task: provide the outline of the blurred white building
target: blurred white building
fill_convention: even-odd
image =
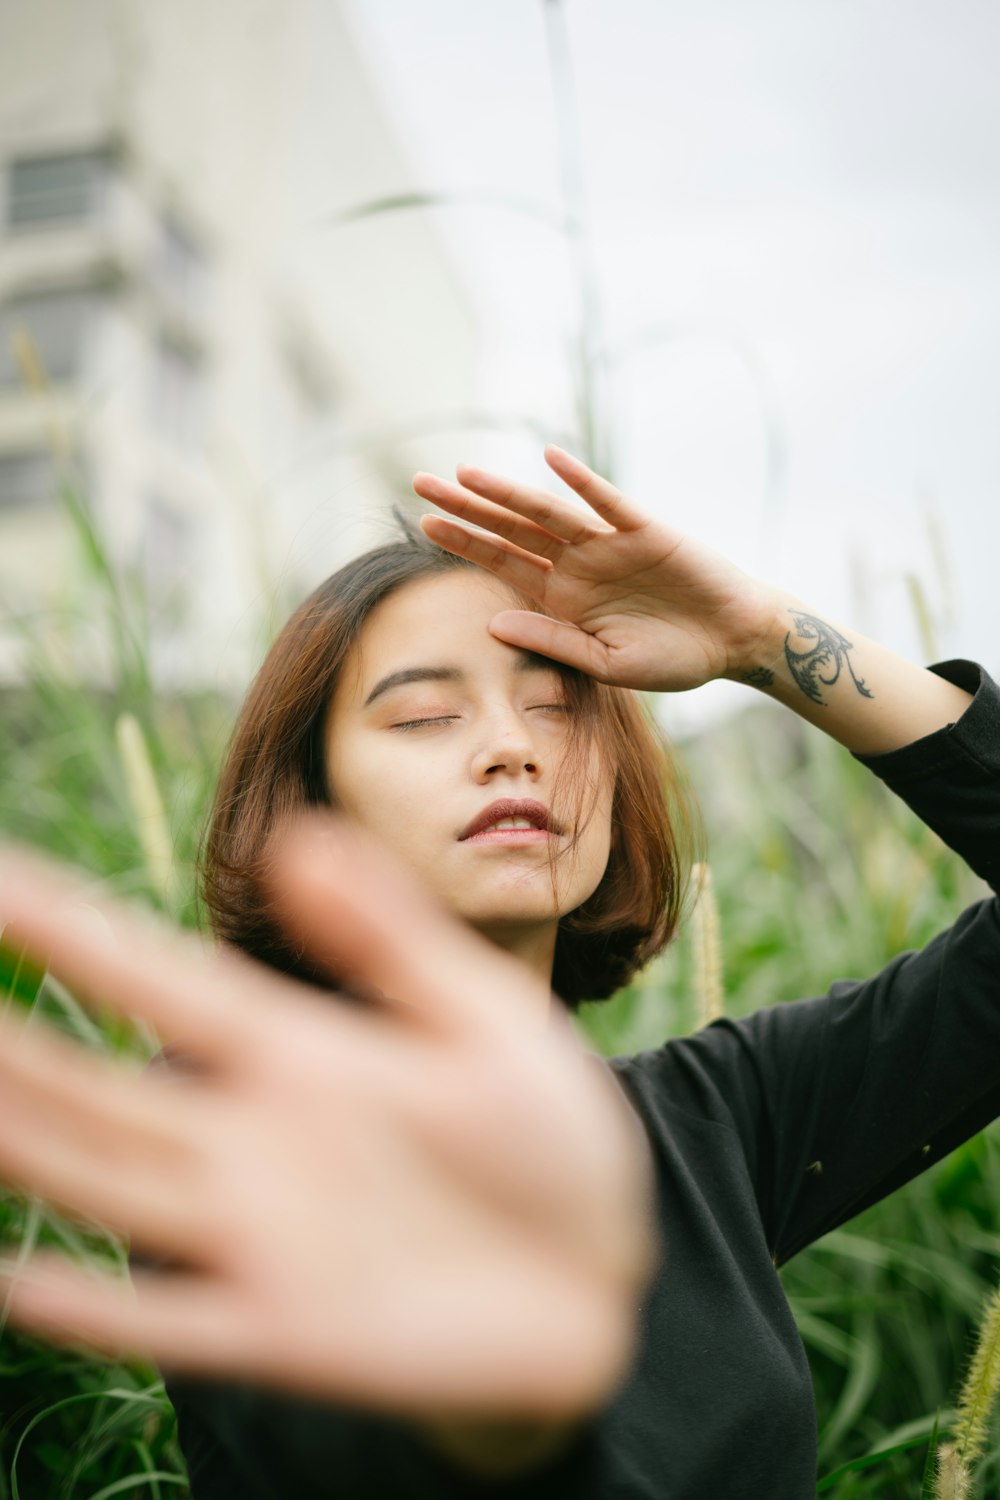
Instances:
[[[455,425],[475,399],[479,336],[467,297],[435,227],[419,210],[350,216],[357,205],[403,195],[415,186],[337,0],[7,0],[0,8],[0,608],[31,610],[65,585],[72,533],[55,491],[61,451],[120,564],[143,568],[155,597],[188,596],[190,608],[181,672],[207,681],[242,673],[259,644],[260,619],[385,533],[389,504],[407,495],[409,469],[446,462]]]

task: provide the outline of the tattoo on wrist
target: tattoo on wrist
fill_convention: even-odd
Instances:
[[[741,673],[741,682],[756,688],[765,688],[771,686],[775,680],[773,671],[765,667],[757,667]]]
[[[819,705],[826,706],[821,688],[834,686],[845,667],[859,694],[870,699],[875,697],[855,672],[849,654],[854,645],[837,630],[817,617],[792,610],[791,612],[795,629],[786,634],[784,646],[786,661],[793,679],[806,696]],[[803,651],[795,650],[791,643],[794,635],[813,644]]]

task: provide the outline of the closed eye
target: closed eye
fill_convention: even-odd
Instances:
[[[459,716],[454,714],[444,716],[420,718],[394,724],[390,726],[393,730],[408,731],[435,724],[444,724],[455,721]]]
[[[416,730],[434,725],[441,725],[456,721],[461,716],[457,715],[444,715],[417,718],[412,720],[399,722],[390,726],[391,730],[405,732]],[[570,713],[570,705],[563,703],[529,705],[530,711],[537,711],[561,715]]]

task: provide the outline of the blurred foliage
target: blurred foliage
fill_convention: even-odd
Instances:
[[[903,948],[923,944],[983,889],[963,865],[859,764],[840,748],[765,701],[683,747],[685,760],[707,823],[720,950],[716,957],[730,1014],[825,990],[833,978],[872,973]],[[84,571],[65,606],[44,622],[26,621],[23,678],[4,691],[0,762],[0,825],[5,833],[68,859],[126,896],[138,898],[189,924],[195,920],[194,865],[210,793],[234,705],[157,691],[149,665],[149,630],[138,581],[117,578],[81,502],[68,491],[66,508],[80,535]],[[919,1494],[931,1428],[945,1429],[975,1322],[993,1284],[1000,1239],[1000,1137],[991,1129],[907,1187],[796,1258],[782,1273],[812,1364],[820,1416],[821,1490],[844,1500]],[[185,1493],[172,1413],[152,1372],[53,1350],[8,1331],[0,1346],[0,1500]],[[701,1025],[698,993],[705,938],[689,924],[672,947],[614,1001],[584,1008],[579,1022],[594,1046],[607,1055],[638,1050]],[[36,1007],[88,1046],[147,1057],[156,1040],[123,1024],[93,1018],[60,986],[18,963],[15,952],[0,975],[12,1003]],[[0,1201],[0,1234],[8,1257],[26,1254],[34,1245],[57,1245],[78,1258],[123,1264],[123,1249],[105,1236],[70,1223],[33,1200],[10,1194]],[[1000,1484],[1000,1450],[992,1449],[981,1471],[982,1494]],[[170,880],[161,871],[163,825],[169,830]],[[99,662],[98,685],[81,668]]]

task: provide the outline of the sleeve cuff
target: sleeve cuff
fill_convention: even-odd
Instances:
[[[952,766],[961,765],[967,770],[978,767],[984,779],[996,777],[1000,768],[1000,689],[985,670],[974,662],[958,659],[932,665],[930,671],[974,695],[972,701],[958,720],[901,748],[876,755],[855,754],[855,758],[879,775],[895,784],[938,774]]]

